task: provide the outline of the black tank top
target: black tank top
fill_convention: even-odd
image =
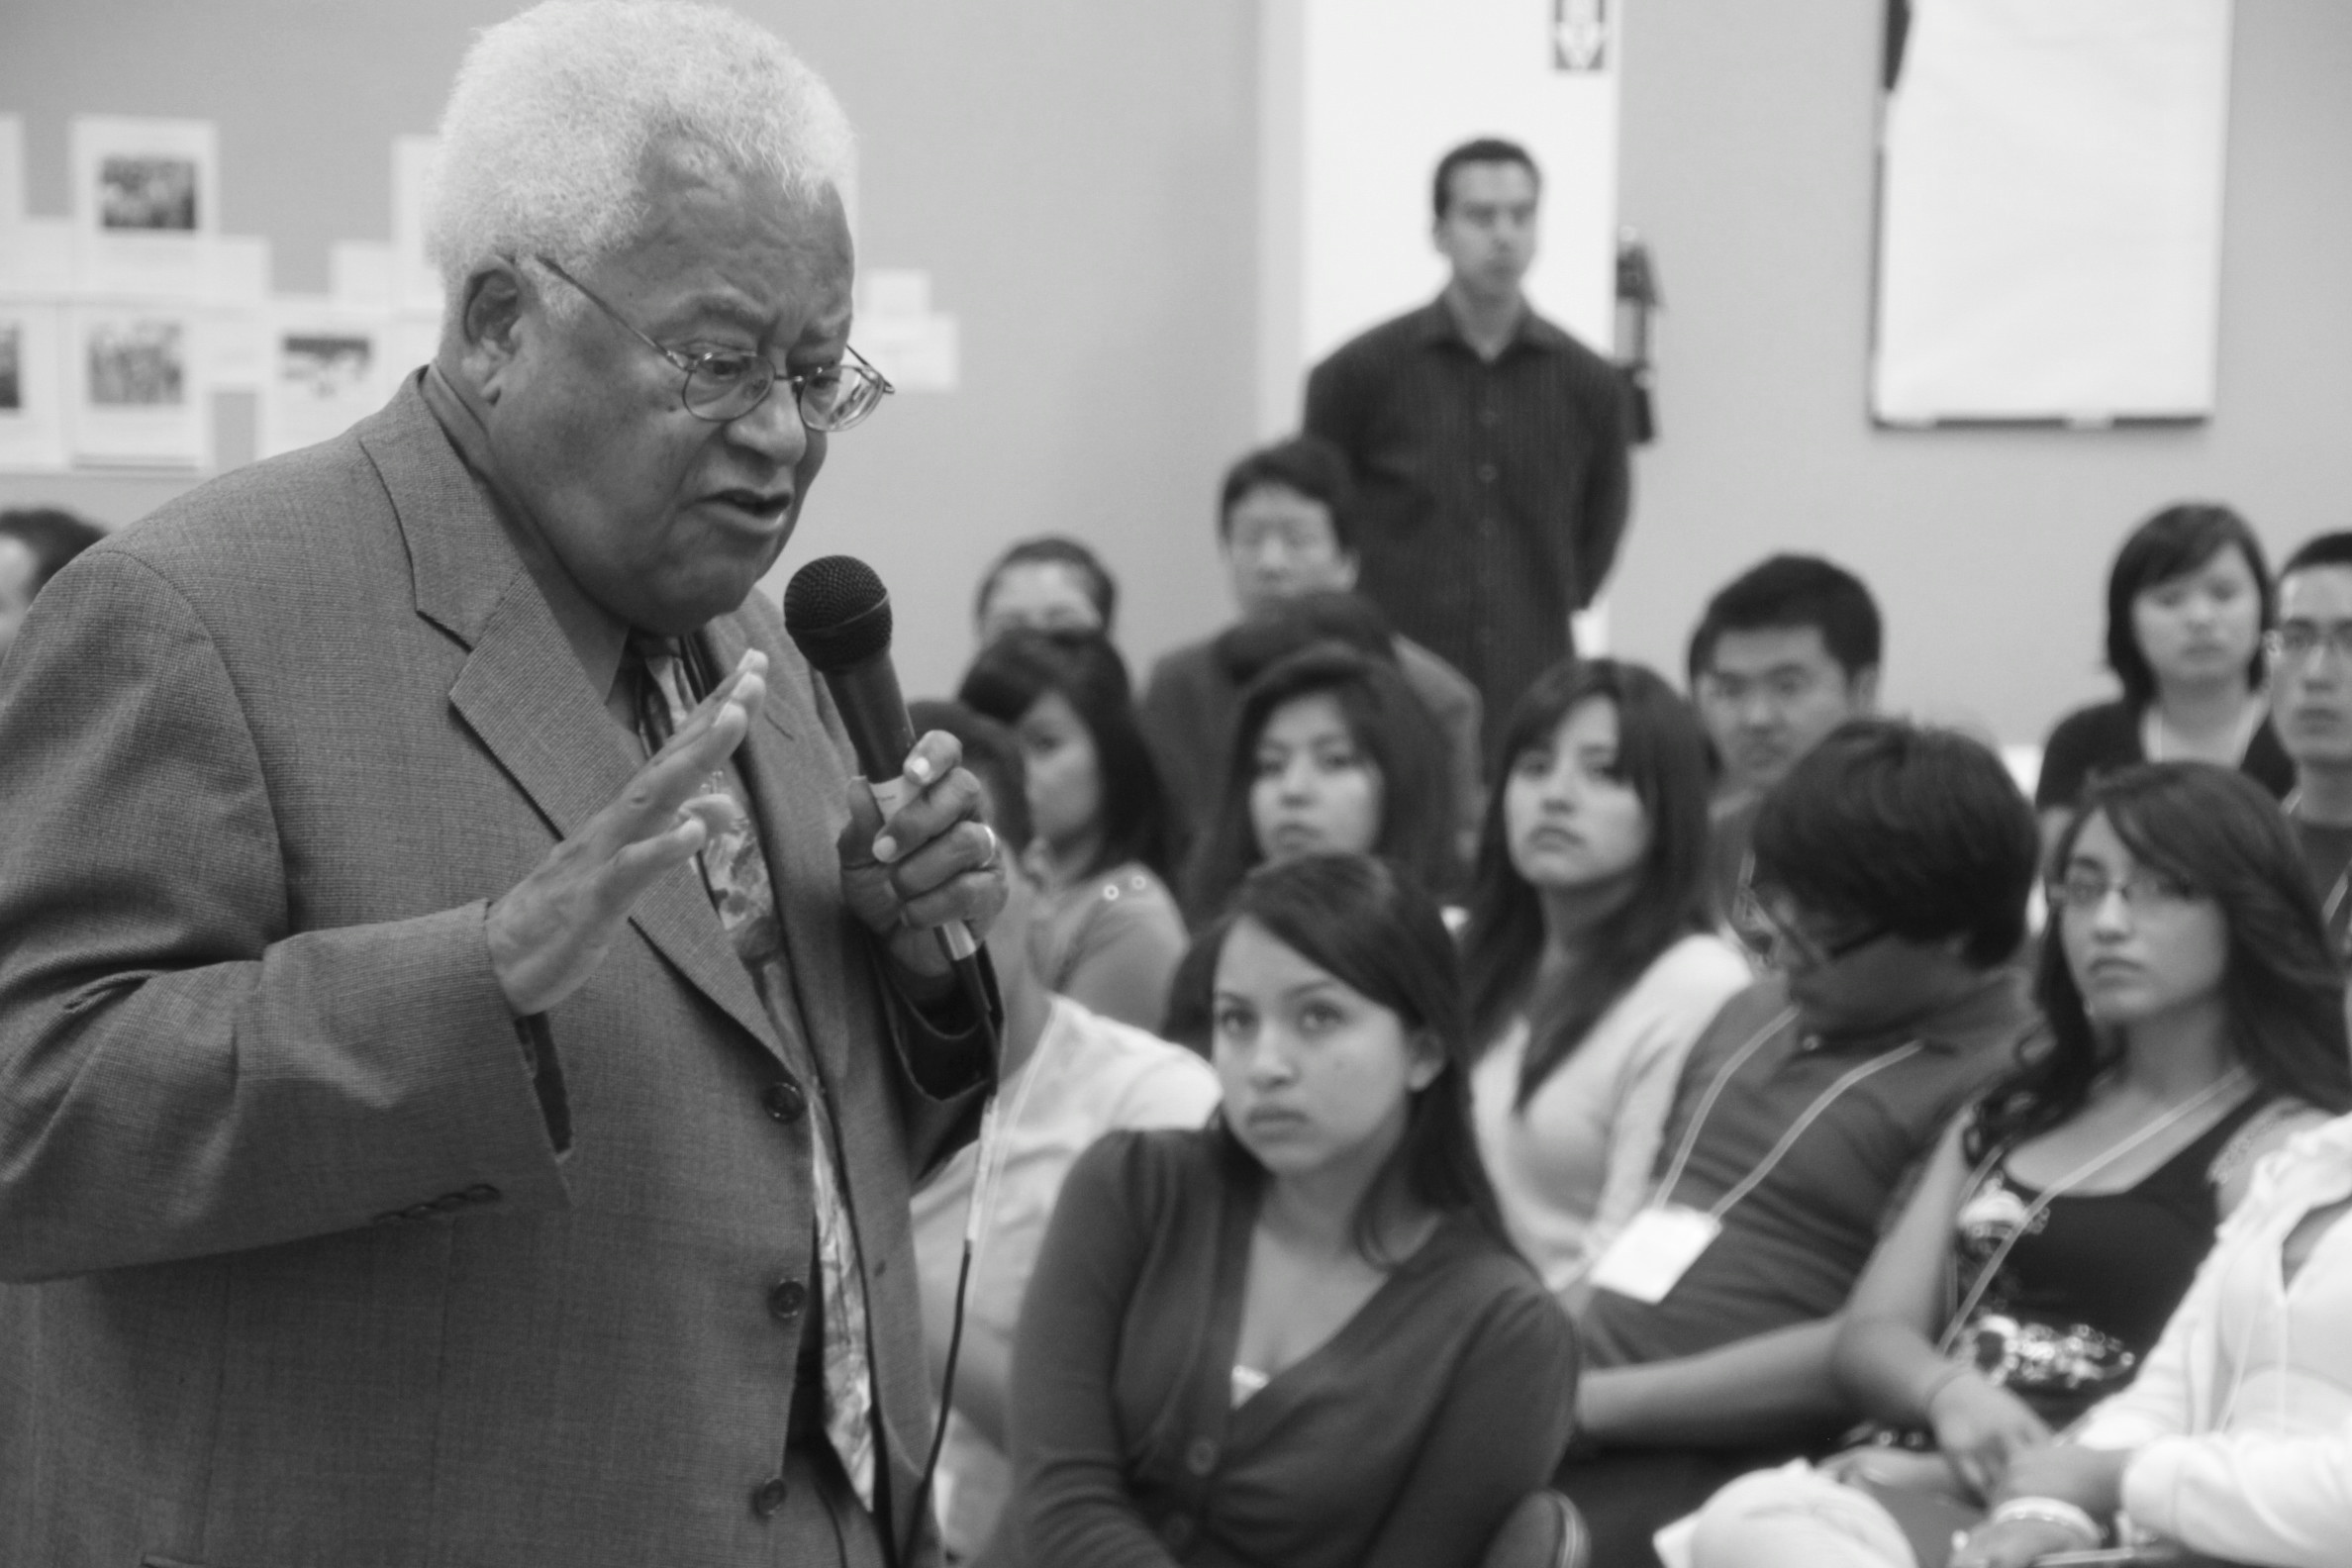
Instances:
[[[2011,1246],[1954,1346],[1954,1354],[1972,1361],[1985,1376],[2023,1398],[2054,1428],[2063,1427],[2092,1404],[2128,1383],[2192,1281],[2209,1247],[2219,1219],[2216,1164],[2239,1131],[2276,1101],[2257,1092],[2131,1188],[2119,1192],[2058,1195]],[[1967,1192],[1955,1218],[1953,1243],[1959,1294],[1964,1298],[2001,1244],[2012,1233],[2041,1192],[2009,1176],[2005,1153]]]

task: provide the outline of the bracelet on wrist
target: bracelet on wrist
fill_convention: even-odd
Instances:
[[[1993,1511],[1992,1519],[1996,1522],[2024,1521],[2045,1523],[2063,1530],[2074,1537],[2087,1549],[2105,1544],[2107,1531],[2088,1511],[2063,1499],[2030,1496],[2011,1499],[2002,1503]]]

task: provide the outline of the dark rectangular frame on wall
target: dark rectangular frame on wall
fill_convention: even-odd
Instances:
[[[1873,296],[1866,396],[1871,422],[1882,429],[2176,427],[2209,419],[2214,397],[2231,0],[1886,0],[1874,203]]]

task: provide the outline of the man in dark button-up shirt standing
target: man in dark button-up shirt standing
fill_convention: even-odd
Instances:
[[[1360,589],[1380,605],[1400,630],[1452,663],[1481,689],[1489,746],[1533,676],[1571,651],[1568,617],[1592,601],[1612,566],[1626,522],[1630,494],[1625,397],[1614,366],[1528,307],[1520,285],[1534,254],[1540,176],[1524,148],[1491,138],[1459,146],[1439,162],[1433,188],[1435,245],[1452,266],[1452,277],[1438,300],[1363,333],[1333,352],[1309,375],[1304,425],[1347,453],[1361,489]]]

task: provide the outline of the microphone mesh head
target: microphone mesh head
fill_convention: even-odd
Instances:
[[[788,634],[812,666],[821,672],[843,670],[889,650],[894,627],[887,592],[877,574],[863,561],[841,554],[814,559],[795,572],[784,595],[783,610]]]

